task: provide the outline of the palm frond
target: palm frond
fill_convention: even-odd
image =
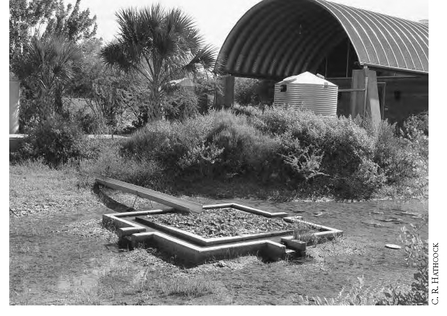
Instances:
[[[185,71],[194,73],[199,65],[203,67],[206,70],[212,70],[210,69],[214,66],[216,59],[216,49],[211,45],[207,45],[199,49],[198,51],[188,63],[183,68]]]
[[[100,56],[106,66],[113,67],[117,68],[126,72],[131,71],[133,64],[134,59],[135,61],[135,56],[131,57],[127,52],[127,48],[125,44],[121,43],[122,42],[115,41],[102,48],[100,52]]]

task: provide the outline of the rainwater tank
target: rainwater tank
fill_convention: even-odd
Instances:
[[[301,73],[302,74],[285,78],[284,80],[275,84],[274,101],[274,106],[285,106],[288,108],[296,109],[300,107],[313,111],[316,114],[326,116],[336,116],[337,108],[338,90],[338,86],[326,80],[308,72]]]

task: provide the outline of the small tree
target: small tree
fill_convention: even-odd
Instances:
[[[101,54],[105,64],[115,67],[128,73],[138,73],[146,80],[150,93],[150,106],[143,109],[142,118],[145,124],[149,118],[160,118],[163,113],[162,104],[164,89],[171,80],[181,78],[187,74],[196,72],[199,65],[208,70],[213,66],[215,59],[214,50],[209,46],[204,46],[203,41],[196,28],[192,19],[179,9],[165,10],[158,4],[141,10],[131,9],[120,10],[117,14],[120,31],[115,41],[109,44],[102,50]]]
[[[73,70],[72,66],[74,61],[79,58],[79,52],[75,44],[67,42],[60,38],[56,37],[52,38],[33,38],[31,42],[26,45],[26,53],[23,55],[21,63],[16,65],[14,71],[24,87],[26,99],[25,106],[31,106],[32,110],[27,113],[31,116],[26,119],[30,121],[34,120],[38,121],[55,113],[62,114],[62,103],[57,101],[61,96],[62,91],[64,90],[73,78]]]

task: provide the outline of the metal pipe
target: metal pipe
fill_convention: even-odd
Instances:
[[[339,89],[338,92],[364,92],[367,90],[365,89]]]

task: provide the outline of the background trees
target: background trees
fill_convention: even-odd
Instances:
[[[10,0],[10,70],[21,80],[21,133],[51,115],[65,115],[65,119],[74,119],[83,126],[85,132],[118,132],[123,119],[137,128],[145,125],[149,120],[163,118],[171,120],[182,119],[208,110],[208,98],[216,84],[209,72],[215,61],[215,50],[209,45],[205,45],[192,19],[179,9],[165,10],[158,4],[141,10],[133,9],[123,9],[117,13],[120,30],[116,40],[104,46],[102,40],[95,37],[96,29],[96,16],[91,17],[88,9],[80,10],[80,0],[74,5],[64,5],[63,0]],[[181,79],[187,76],[194,81],[195,87],[184,89],[172,84],[172,80]]]
[[[194,24],[193,19],[178,9],[164,10],[159,4],[140,10],[131,8],[122,10],[117,13],[118,22],[120,30],[116,40],[102,49],[101,56],[106,64],[128,73],[138,74],[145,80],[150,93],[150,106],[141,109],[141,117],[142,123],[146,123],[151,118],[160,118],[163,114],[162,100],[168,84],[171,80],[181,78],[188,74],[193,74],[203,70],[208,70],[213,66],[215,59],[215,53],[211,46],[203,44],[203,40]]]
[[[10,45],[9,49],[10,61],[10,70],[20,79],[22,88],[21,111],[21,127],[22,131],[28,126],[54,114],[62,114],[63,104],[62,99],[71,84],[75,74],[76,61],[81,58],[79,46],[82,42],[91,38],[96,34],[96,16],[90,17],[90,10],[80,10],[80,0],[77,0],[74,6],[69,3],[66,7],[62,0],[10,0]]]
[[[90,17],[90,13],[88,9],[84,10],[80,10],[80,5],[81,1],[77,0],[73,7],[70,3],[65,7],[62,0],[10,0],[9,4],[10,10],[9,28],[10,42],[9,48],[10,64],[10,70],[14,71],[14,67],[21,57],[27,51],[25,45],[30,43],[31,39],[37,37],[46,39],[54,36],[68,40],[77,43],[82,40],[91,38],[95,36],[97,27],[96,22],[96,16]]]

